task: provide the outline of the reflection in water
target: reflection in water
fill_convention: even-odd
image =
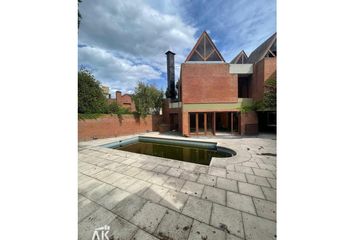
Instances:
[[[131,152],[161,157],[196,163],[200,164],[209,165],[210,161],[212,157],[230,157],[231,155],[230,153],[218,151],[213,149],[200,148],[194,147],[190,147],[175,145],[162,144],[146,142],[138,142],[133,144],[132,144],[121,147],[117,147],[116,149]]]

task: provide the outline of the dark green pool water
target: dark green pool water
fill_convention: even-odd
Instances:
[[[198,148],[183,146],[164,144],[157,143],[143,142],[139,141],[139,142],[128,145],[121,147],[116,147],[115,149],[136,153],[149,155],[173,159],[195,163],[200,164],[209,165],[212,157],[228,157],[232,156],[232,154],[225,152],[215,150],[211,149],[202,148]]]

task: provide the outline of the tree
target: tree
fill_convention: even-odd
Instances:
[[[269,110],[276,110],[276,72],[274,72],[265,82],[265,91],[263,101],[263,105],[264,109]]]
[[[264,96],[262,100],[258,101],[254,101],[247,103],[242,103],[241,106],[240,110],[244,113],[252,111],[259,111],[257,110],[264,111],[276,111],[276,72],[275,72],[265,81],[264,88]]]
[[[137,87],[135,88],[135,92],[133,96],[133,100],[135,104],[137,113],[140,115],[144,117],[148,114],[158,114],[162,106],[163,92],[162,90],[159,90],[154,86],[140,82],[139,82]]]
[[[107,101],[101,89],[99,81],[96,80],[92,73],[85,69],[83,69],[78,72],[78,113],[105,113],[107,110]]]

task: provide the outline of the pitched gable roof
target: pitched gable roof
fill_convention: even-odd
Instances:
[[[250,55],[248,59],[248,62],[251,63],[255,63],[263,59],[264,57],[269,56],[276,56],[276,33],[275,33],[270,37],[253,51]]]
[[[243,64],[247,63],[248,59],[247,55],[244,51],[243,49],[237,56],[236,54],[236,56],[233,60],[232,59],[230,63],[233,64]]]
[[[225,62],[225,61],[213,42],[207,33],[204,31],[199,38],[197,42],[187,57],[185,62],[190,61],[220,61]]]

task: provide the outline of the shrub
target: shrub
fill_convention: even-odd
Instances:
[[[163,95],[163,91],[158,89],[154,86],[140,82],[139,82],[137,87],[135,88],[135,92],[133,96],[133,100],[135,104],[137,114],[144,117],[148,114],[158,114],[162,106]]]
[[[99,81],[96,80],[92,73],[85,69],[78,71],[78,113],[105,113],[107,106],[107,101],[105,97],[102,92]]]

